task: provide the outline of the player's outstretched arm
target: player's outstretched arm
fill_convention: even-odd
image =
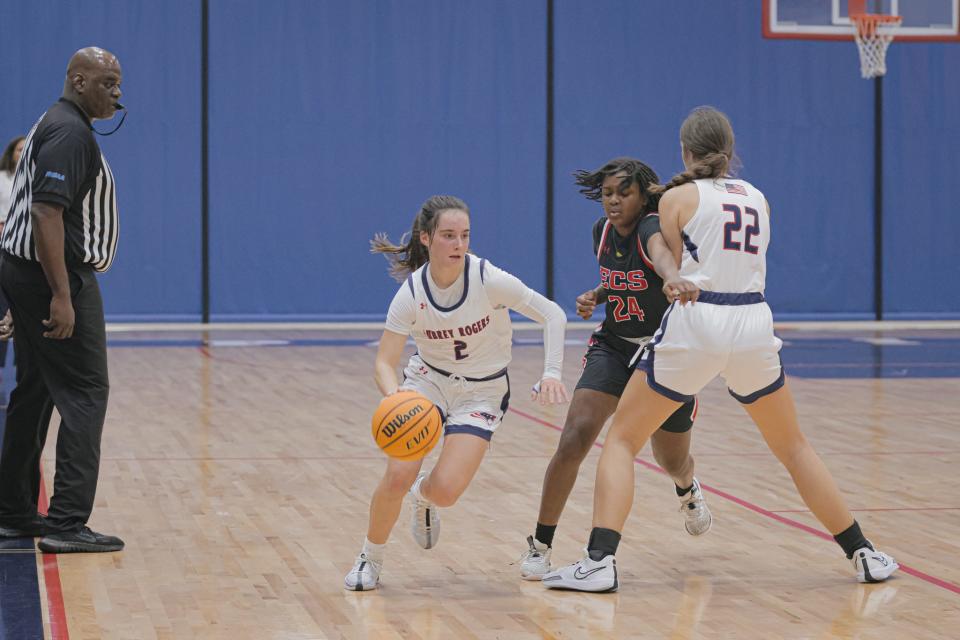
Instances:
[[[543,326],[545,351],[543,374],[539,383],[533,387],[532,399],[539,399],[541,404],[568,401],[567,391],[561,382],[566,321],[566,314],[558,305],[528,287],[516,277],[488,263],[486,267],[486,277],[484,286],[491,304],[512,309]]]
[[[670,301],[679,300],[683,304],[696,302],[700,289],[693,283],[680,277],[678,266],[671,251],[667,246],[661,233],[652,235],[647,243],[647,251],[656,271],[664,281],[663,292]]]
[[[699,193],[692,183],[668,190],[661,198],[659,205],[659,214],[662,240],[665,245],[674,268],[681,263],[683,248],[682,229],[699,204]],[[680,299],[682,303],[695,301],[699,291],[695,285],[679,277],[679,272],[668,275],[660,274],[664,281],[663,293],[671,300]]]
[[[531,399],[539,401],[541,405],[567,402],[569,398],[568,393],[562,382],[562,366],[565,338],[566,316],[560,307],[537,292],[530,290],[530,297],[528,301],[513,308],[520,313],[543,325],[545,358],[543,374],[540,381],[532,388]]]

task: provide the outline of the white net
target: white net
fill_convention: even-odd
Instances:
[[[882,76],[886,73],[886,66],[885,61],[887,48],[894,38],[894,34],[901,21],[898,17],[888,16],[860,15],[861,16],[850,16],[855,23],[855,38],[859,51],[861,74],[863,78],[867,79]]]

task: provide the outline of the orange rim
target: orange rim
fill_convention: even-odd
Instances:
[[[855,15],[851,15],[850,19],[856,27],[858,34],[862,37],[872,37],[876,35],[877,27],[882,25],[887,26],[892,26],[899,25],[902,21],[903,17],[883,14],[859,14]]]

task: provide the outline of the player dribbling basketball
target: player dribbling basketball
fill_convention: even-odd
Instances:
[[[452,506],[471,482],[507,409],[510,393],[507,366],[511,359],[512,332],[509,315],[510,308],[544,325],[545,360],[542,377],[533,393],[542,404],[565,402],[568,398],[561,377],[566,318],[561,308],[523,284],[519,279],[468,253],[470,236],[469,208],[461,199],[451,196],[432,196],[422,206],[413,223],[408,243],[394,246],[385,236],[375,236],[372,251],[386,254],[391,263],[391,274],[403,281],[392,302],[376,356],[375,381],[385,397],[399,390],[414,390],[424,395],[440,409],[444,418],[444,438],[439,459],[431,472],[421,471],[422,460],[408,461],[391,458],[371,500],[367,537],[351,571],[344,578],[345,589],[360,591],[377,588],[384,559],[384,547],[401,510],[404,495],[409,492],[413,504],[412,533],[417,543],[427,550],[436,545],[440,531],[438,508]],[[400,382],[396,373],[408,335],[414,338],[418,351],[409,360]]]

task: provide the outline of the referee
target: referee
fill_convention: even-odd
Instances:
[[[69,61],[62,97],[42,115],[27,137],[14,180],[13,201],[0,242],[0,285],[10,304],[16,331],[16,383],[8,406],[0,462],[0,537],[42,536],[38,548],[49,553],[118,551],[124,547],[121,539],[92,531],[86,524],[93,508],[99,469],[100,446],[109,390],[103,305],[95,274],[110,267],[117,245],[117,207],[113,175],[93,135],[92,121],[111,118],[119,108],[121,69],[115,55],[93,46],[76,52]],[[54,488],[46,518],[37,513],[40,478],[40,459],[54,406],[62,418],[57,440]]]

